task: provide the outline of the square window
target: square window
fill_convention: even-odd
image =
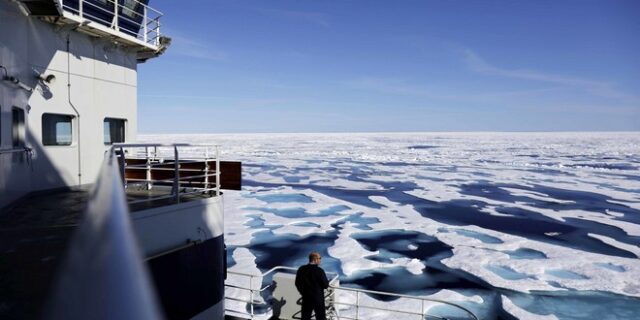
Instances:
[[[72,145],[72,122],[73,116],[68,115],[50,114],[43,114],[42,119],[42,131],[43,145]]]
[[[104,128],[103,132],[104,138],[104,144],[107,145],[115,143],[121,143],[125,142],[125,128],[126,120],[120,119],[108,118],[104,118]]]
[[[130,18],[135,19],[139,17],[141,15],[137,12],[139,5],[138,1],[132,0],[124,0],[122,4],[123,8],[122,9],[123,14]]]

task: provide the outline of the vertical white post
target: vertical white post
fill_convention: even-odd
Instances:
[[[160,23],[159,18],[161,17],[157,17],[156,20],[156,32],[155,45],[158,46],[160,45]]]
[[[125,173],[125,156],[123,147],[120,147],[120,170],[121,176],[123,183],[124,188],[126,189],[127,185]]]
[[[250,291],[250,297],[249,299],[251,315],[251,319],[253,319],[254,315],[253,295],[253,285],[252,287],[253,279],[253,274],[252,276],[251,274],[249,283]]]
[[[146,182],[147,190],[151,190],[152,188],[151,175],[151,151],[148,146],[145,147],[146,155]]]
[[[209,186],[209,177],[210,173],[209,158],[209,147],[205,145],[205,150],[204,169],[204,184],[203,188],[205,189],[205,192],[208,192]]]
[[[358,320],[359,318],[359,291],[356,291],[356,312],[355,319]]]
[[[175,193],[175,197],[176,203],[179,203],[180,201],[179,189],[180,185],[179,181],[180,179],[179,164],[179,157],[178,150],[177,146],[174,145],[174,160],[175,164],[174,169],[174,184],[173,188]]]
[[[80,0],[79,3],[79,15],[82,19],[83,17],[83,6],[84,0]]]
[[[148,37],[147,14],[147,7],[145,4],[143,7],[143,38],[145,43],[148,43]]]
[[[220,157],[219,146],[216,146],[216,196],[220,196],[220,182],[221,178],[220,165]]]
[[[119,6],[118,0],[113,0],[114,6],[114,22],[115,30],[118,31],[119,31],[119,16],[118,12]]]

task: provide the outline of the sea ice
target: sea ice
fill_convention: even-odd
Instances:
[[[465,289],[440,290],[434,295],[458,294],[452,301],[461,302],[486,319],[496,318],[495,308],[501,308],[519,319],[635,319],[640,311],[640,259],[607,254],[606,250],[621,250],[640,256],[640,138],[637,133],[448,133],[322,134],[142,135],[141,140],[157,142],[187,141],[197,144],[220,144],[224,159],[243,161],[243,191],[225,191],[225,242],[234,249],[235,266],[244,265],[256,272],[256,254],[246,249],[252,242],[294,238],[302,241],[320,236],[335,267],[344,276],[383,270],[406,270],[409,279],[435,265],[452,274],[464,274],[481,279],[495,290],[502,303],[493,303],[489,294],[463,295]],[[425,257],[414,256],[424,244],[398,241],[393,253],[386,249],[368,250],[352,236],[358,233],[385,234],[399,231],[433,237],[442,243],[447,252]],[[553,226],[548,230],[529,230],[538,234],[518,233],[500,224],[508,219],[517,218],[521,228],[533,226]],[[465,223],[452,218],[478,215],[480,223]],[[388,315],[369,311],[371,318],[389,319]],[[431,216],[437,206],[446,206],[439,217]],[[382,303],[366,295],[365,302],[377,305]],[[300,263],[283,256],[273,261]],[[590,245],[599,245],[598,250],[588,250]],[[451,210],[462,210],[456,217]],[[472,301],[481,296],[481,302]]]
[[[544,315],[536,314],[532,313],[521,308],[516,305],[506,296],[502,296],[502,305],[504,309],[512,315],[520,319],[529,319],[552,320],[559,320],[557,317],[551,314]]]

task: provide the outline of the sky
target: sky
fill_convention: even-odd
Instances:
[[[163,12],[162,32],[173,39],[165,55],[138,65],[139,133],[382,132],[481,131],[640,131],[640,1],[588,0],[490,1],[357,0],[152,0],[149,5]]]

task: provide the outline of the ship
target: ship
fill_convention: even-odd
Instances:
[[[221,162],[219,146],[135,144],[137,128],[137,66],[160,56],[170,46],[170,38],[162,34],[162,13],[149,5],[148,1],[101,0],[1,1],[0,6],[0,182],[1,233],[0,276],[0,319],[168,318],[173,319],[207,318],[222,319],[225,269],[223,227],[223,189],[240,189],[240,162]]]
[[[256,319],[261,318],[300,319],[300,298],[293,284],[295,268],[280,265],[259,275],[227,270],[227,255],[224,242],[224,191],[242,188],[242,163],[221,159],[220,145],[137,143],[137,66],[142,63],[152,63],[170,48],[171,38],[162,32],[162,12],[150,6],[149,0],[0,0],[0,319]],[[455,308],[465,319],[476,319],[468,309],[445,301],[351,288],[340,287],[337,275],[332,275],[331,288],[327,292],[328,315],[334,319],[368,319],[362,310],[396,312],[402,317],[428,317],[429,305],[436,304]],[[410,312],[404,307],[393,310],[369,298],[385,296],[394,299],[409,299],[420,308]],[[248,284],[236,281],[238,277],[248,279]],[[224,284],[228,276],[237,278]]]

